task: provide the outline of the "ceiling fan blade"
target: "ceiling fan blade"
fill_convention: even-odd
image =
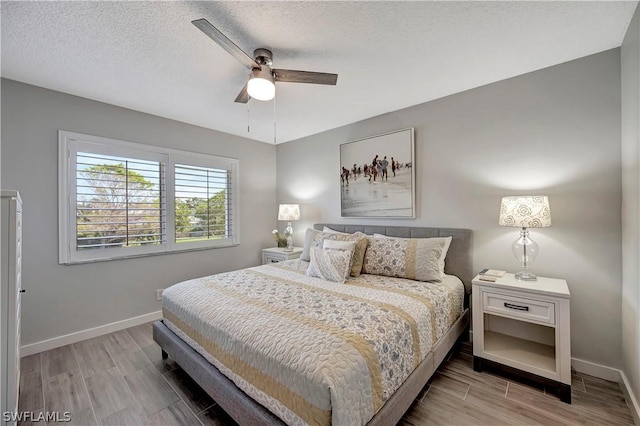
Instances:
[[[232,41],[205,19],[203,18],[192,21],[193,24],[209,37],[233,56],[241,63],[249,68],[255,68],[262,69],[262,67],[253,59],[242,50]]]
[[[338,76],[337,74],[291,70],[279,69],[273,69],[275,76],[275,80],[278,82],[309,83],[315,84],[336,85]]]
[[[246,83],[236,98],[234,102],[239,103],[246,103],[250,100],[250,96],[247,90],[247,84]]]

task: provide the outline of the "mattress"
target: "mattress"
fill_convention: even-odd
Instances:
[[[431,350],[463,311],[464,287],[459,278],[447,275],[442,283],[429,283],[365,274],[341,284],[306,276],[307,261],[291,260],[283,262],[204,277],[177,284],[163,291],[163,315],[166,326],[196,350],[248,395],[290,425],[307,424],[363,425],[367,423]]]

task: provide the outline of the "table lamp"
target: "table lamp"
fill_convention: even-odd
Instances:
[[[287,240],[287,246],[283,251],[293,251],[293,245],[292,241],[293,235],[293,230],[291,221],[300,220],[300,210],[298,204],[280,204],[279,209],[278,220],[288,221],[288,223],[284,233]]]
[[[539,253],[538,244],[529,238],[528,228],[548,227],[551,226],[551,217],[549,204],[547,196],[510,196],[502,198],[499,219],[499,225],[503,226],[516,227],[521,228],[520,237],[512,245],[512,249],[513,253],[522,266],[522,270],[514,275],[517,279],[525,281],[533,281],[537,280],[537,276],[528,270],[529,266],[535,259]]]

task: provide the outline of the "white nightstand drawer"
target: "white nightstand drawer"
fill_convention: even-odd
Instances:
[[[510,317],[518,318],[535,322],[555,325],[555,304],[552,302],[516,297],[498,293],[483,291],[482,296],[484,312],[500,314]]]
[[[276,256],[265,254],[263,256],[263,264],[273,263],[277,263],[287,259],[280,256]]]
[[[294,247],[292,251],[286,251],[285,248],[273,247],[272,248],[264,249],[262,251],[262,264],[269,264],[276,263],[287,260],[296,259],[300,257],[303,249],[298,247]]]

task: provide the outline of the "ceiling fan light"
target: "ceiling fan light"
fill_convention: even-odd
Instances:
[[[249,80],[247,84],[247,91],[252,98],[263,101],[267,101],[273,99],[275,96],[275,85],[273,77],[269,68],[264,65],[263,69],[253,69]]]

